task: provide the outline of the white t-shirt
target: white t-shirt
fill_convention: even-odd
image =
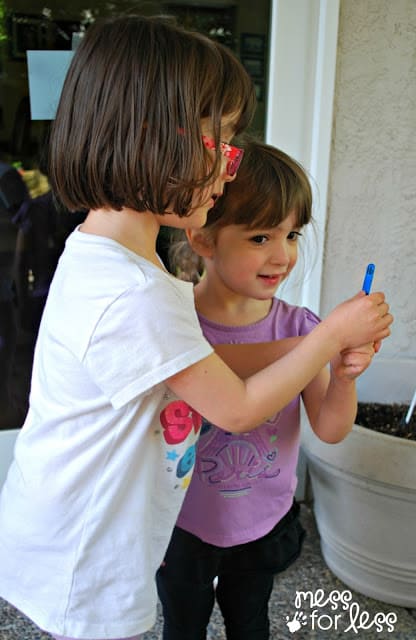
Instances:
[[[0,499],[0,595],[20,609],[40,627],[52,633],[79,638],[108,638],[132,636],[151,628],[155,619],[156,591],[154,581],[191,476],[201,419],[188,405],[173,396],[162,381],[213,352],[201,332],[194,308],[192,285],[176,279],[110,239],[74,231],[68,239],[53,280],[41,324],[35,354],[28,416],[17,440],[14,459]]]

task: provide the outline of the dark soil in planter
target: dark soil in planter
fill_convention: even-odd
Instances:
[[[408,405],[402,404],[361,403],[358,403],[358,411],[355,423],[361,426],[390,435],[416,441],[416,408],[409,422],[406,426],[404,419],[409,409]]]

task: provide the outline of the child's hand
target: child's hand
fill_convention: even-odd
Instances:
[[[393,317],[389,312],[389,307],[382,292],[378,292],[367,295],[361,291],[352,298],[336,307],[323,322],[329,326],[334,338],[339,343],[341,353],[346,349],[352,349],[368,343],[377,343],[390,335],[390,326],[393,321]]]
[[[380,344],[368,343],[368,344],[355,348],[347,349],[342,352],[331,361],[331,374],[341,381],[350,381],[354,380],[366,370],[370,365],[375,354],[379,349]]]

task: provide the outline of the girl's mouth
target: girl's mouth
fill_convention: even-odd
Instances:
[[[276,286],[283,278],[283,274],[275,274],[269,275],[263,274],[259,274],[259,278],[264,282],[272,286]]]

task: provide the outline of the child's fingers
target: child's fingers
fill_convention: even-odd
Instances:
[[[345,367],[367,367],[371,361],[374,354],[374,350],[372,353],[368,352],[369,353],[358,353],[360,354],[354,353],[346,354],[342,359],[342,365]]]
[[[377,353],[380,351],[382,342],[383,341],[379,340],[375,342],[373,346],[374,348],[374,352]]]
[[[344,356],[356,354],[367,354],[374,355],[375,351],[375,345],[381,343],[381,341],[379,341],[375,343],[372,342],[356,347],[349,348],[342,351],[341,356],[345,357]]]
[[[385,299],[385,295],[381,292],[377,292],[367,295],[360,290],[353,298],[338,306],[334,311],[334,315],[330,314],[329,319],[335,317],[340,320],[339,327],[339,336],[344,336],[343,344],[350,348],[361,345],[365,342],[376,342],[390,336],[390,326],[393,321],[393,317],[390,313],[388,304]]]

